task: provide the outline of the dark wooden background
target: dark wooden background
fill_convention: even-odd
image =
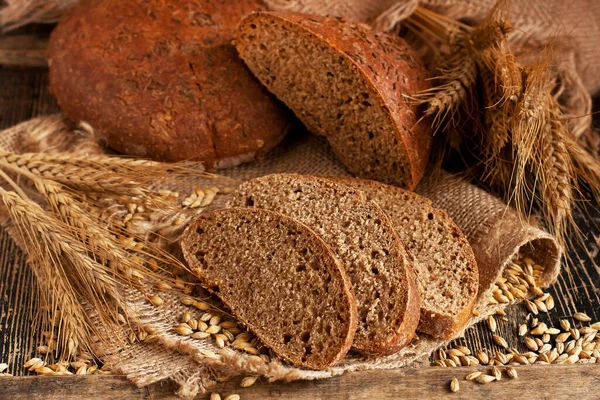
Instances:
[[[35,349],[39,342],[39,334],[35,328],[35,314],[38,304],[34,278],[26,263],[26,258],[4,231],[0,230],[0,362],[9,363],[8,372],[17,376],[26,374],[22,367],[23,363],[35,354]],[[556,308],[548,315],[543,315],[539,318],[547,323],[556,326],[561,318],[570,316],[577,311],[584,311],[596,321],[600,319],[600,268],[595,264],[600,264],[599,246],[600,238],[599,220],[600,213],[589,203],[584,214],[576,215],[581,230],[586,236],[586,248],[570,248],[569,252],[574,263],[563,268],[558,281],[550,290],[556,301]],[[34,68],[0,67],[0,130],[36,116],[59,112],[57,104],[48,91],[48,74],[44,68]],[[508,309],[508,321],[499,321],[499,334],[506,338],[511,346],[519,347],[525,351],[516,338],[516,328],[526,315],[524,307],[519,306]],[[464,339],[458,340],[473,349],[499,350],[492,342],[490,333],[485,326],[476,326],[468,331]],[[47,380],[36,379],[31,385],[46,385]],[[341,378],[346,382],[364,382],[361,378],[353,379]],[[451,372],[435,373],[430,376],[446,376]],[[559,371],[555,369],[548,377],[556,375]],[[318,386],[306,383],[307,388]],[[540,380],[547,373],[539,373]],[[150,391],[140,395],[145,398]],[[600,398],[597,392],[592,398]],[[10,389],[3,388],[10,394]],[[349,388],[358,389],[356,385]],[[599,371],[596,367],[595,374]]]

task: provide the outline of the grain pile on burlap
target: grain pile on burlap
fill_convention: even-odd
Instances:
[[[378,358],[365,358],[350,354],[340,363],[327,371],[309,371],[291,367],[274,360],[267,364],[232,349],[218,349],[212,339],[198,340],[176,334],[173,328],[184,311],[190,312],[193,318],[199,318],[201,312],[191,307],[182,305],[180,295],[161,293],[165,303],[159,307],[152,306],[139,291],[128,290],[130,306],[138,312],[139,322],[150,335],[145,341],[132,344],[126,350],[104,349],[103,361],[111,366],[114,372],[125,374],[137,385],[146,385],[167,378],[172,379],[181,385],[180,394],[189,396],[208,388],[217,381],[240,375],[261,375],[270,380],[319,379],[363,369],[386,369],[412,365],[426,357],[435,349],[445,343],[423,335],[397,354]],[[473,247],[481,273],[482,290],[479,296],[476,308],[480,315],[470,321],[469,326],[507,305],[488,306],[491,288],[509,260],[519,251],[531,257],[545,268],[542,280],[544,287],[554,282],[559,272],[561,252],[554,238],[542,230],[522,221],[498,199],[470,184],[446,174],[437,177],[427,176],[418,187],[417,191],[431,198],[435,206],[446,210],[467,236]],[[240,181],[270,173],[279,172],[343,176],[349,175],[336,158],[326,142],[320,138],[295,131],[280,146],[262,161],[219,172]],[[91,138],[94,134],[89,127],[77,127],[67,122],[58,114],[25,122],[0,133],[0,147],[13,152],[56,150],[95,153],[103,151]],[[219,185],[218,179],[209,182],[191,178],[176,188],[184,194],[194,187],[210,184]],[[210,207],[221,207],[228,199],[228,195],[221,195]]]

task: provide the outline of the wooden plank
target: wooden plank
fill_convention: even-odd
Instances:
[[[224,397],[235,392],[244,400],[263,399],[331,400],[342,399],[413,399],[434,398],[439,400],[448,399],[500,398],[505,399],[597,399],[600,382],[600,364],[583,365],[530,366],[516,367],[519,375],[518,379],[510,379],[504,374],[501,380],[484,385],[464,380],[465,376],[477,368],[425,368],[359,372],[325,380],[284,383],[258,383],[249,388],[240,388],[235,381],[215,389]],[[28,377],[0,378],[0,398],[57,399],[63,400],[78,399],[176,399],[174,385],[169,383],[156,384],[146,388],[137,388],[122,376],[93,375],[87,376],[53,377]],[[449,381],[455,377],[460,381],[460,392],[452,393],[449,389]],[[208,393],[198,395],[197,399],[208,399]],[[485,372],[489,368],[478,368]]]
[[[19,35],[0,37],[0,65],[9,66],[32,67],[47,67],[46,57],[46,53],[48,42],[47,38],[41,38],[37,35],[29,34],[31,35]]]
[[[14,243],[10,237],[0,227],[0,362],[9,363],[9,371],[16,375],[25,374],[21,366],[35,354],[35,349],[40,342],[40,333],[35,327],[35,311],[37,307],[37,287],[32,273],[26,263],[26,256]],[[34,69],[13,69],[0,67],[0,130],[35,116],[58,112],[58,107],[48,91],[48,75],[46,70]]]

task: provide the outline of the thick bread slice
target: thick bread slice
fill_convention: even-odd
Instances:
[[[237,51],[250,69],[268,89],[293,110],[312,133],[326,136],[336,154],[351,172],[360,176],[396,184],[409,189],[414,188],[423,175],[430,151],[432,136],[431,125],[426,121],[419,122],[416,106],[407,100],[411,95],[427,87],[425,70],[412,49],[401,38],[374,31],[366,25],[341,19],[286,12],[258,12],[246,16],[238,26],[235,37]]]
[[[190,225],[184,234],[181,243],[186,261],[207,288],[217,294],[238,318],[281,358],[296,366],[320,370],[328,367],[345,356],[352,342],[356,328],[356,306],[350,283],[343,269],[330,249],[311,229],[289,217],[268,210],[235,208],[223,209],[201,215]]]
[[[415,259],[414,267],[421,296],[421,317],[418,330],[436,337],[447,339],[456,335],[466,324],[471,315],[476,299],[479,281],[477,264],[470,244],[460,229],[448,216],[444,211],[434,208],[429,199],[414,193],[392,186],[373,181],[348,178],[332,178],[335,182],[340,182],[364,191],[368,199],[375,201],[385,210],[393,222],[395,230],[407,249]]]
[[[361,352],[371,354],[392,354],[412,341],[418,323],[420,306],[415,274],[412,270],[412,260],[395,233],[390,220],[376,203],[365,201],[360,191],[321,178],[291,174],[275,174],[248,181],[241,185],[230,202],[229,206],[264,208],[284,213],[306,224],[318,233],[339,258],[345,267],[353,287],[358,309],[358,325],[353,348]]]

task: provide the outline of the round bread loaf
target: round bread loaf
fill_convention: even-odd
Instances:
[[[111,147],[125,154],[165,161],[191,160],[202,161],[210,168],[222,168],[249,161],[273,148],[284,137],[289,124],[285,108],[261,86],[237,55],[231,42],[234,29],[245,14],[264,8],[255,0],[230,0],[226,2],[211,0],[93,0],[82,2],[57,26],[51,36],[48,52],[51,90],[65,114],[73,120],[88,122]]]

